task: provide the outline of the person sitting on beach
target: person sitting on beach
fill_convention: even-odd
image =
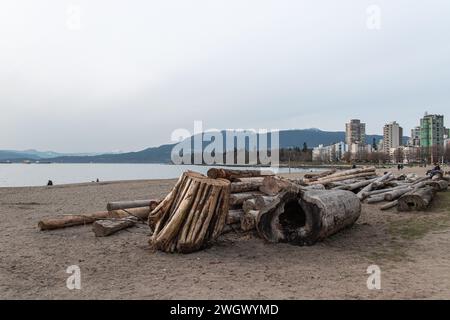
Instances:
[[[52,180],[48,180],[47,186],[53,186],[53,184]]]
[[[428,176],[429,174],[431,178],[436,175],[439,174],[443,175],[441,174],[443,173],[438,163],[436,163],[434,168],[433,169],[428,171],[427,174]]]

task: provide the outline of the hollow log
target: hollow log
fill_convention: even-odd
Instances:
[[[137,221],[135,218],[126,218],[122,220],[99,220],[95,221],[92,225],[92,229],[96,237],[103,237],[111,235],[117,232],[118,231],[128,228],[135,225]]]
[[[143,200],[123,201],[119,201],[111,202],[107,203],[107,210],[109,211],[123,209],[127,209],[139,207],[148,207],[152,210],[158,205],[160,201],[158,200],[151,199],[147,200]]]
[[[146,220],[148,216],[150,211],[150,207],[143,207],[141,208],[132,208],[124,210],[105,211],[101,211],[92,213],[85,214],[71,215],[65,215],[60,217],[43,219],[38,223],[38,227],[42,230],[50,230],[74,226],[81,225],[91,224],[98,220],[116,218],[114,219],[126,218],[132,216],[134,216],[142,220]]]
[[[256,181],[244,182],[232,182],[231,185],[231,193],[239,193],[253,191],[258,191],[260,187],[262,184],[262,179],[260,182]]]
[[[361,211],[361,203],[354,193],[348,191],[336,190],[329,190],[327,191],[309,191],[302,193],[298,193],[290,191],[285,191],[281,194],[270,204],[261,210],[256,221],[257,230],[260,236],[270,242],[288,242],[299,245],[311,245],[352,225],[359,218]]]
[[[398,211],[418,211],[425,210],[429,205],[434,197],[435,191],[432,187],[428,186],[428,187],[417,189],[400,197],[398,200]]]
[[[212,179],[198,173],[187,171],[180,178],[173,189],[159,205],[150,213],[148,221],[149,225],[153,232],[149,242],[153,246],[160,251],[187,253],[199,250],[203,248],[209,243],[215,240],[221,234],[226,222],[228,216],[230,195],[230,181],[223,179]]]
[[[426,182],[425,181],[426,185],[432,186],[435,191],[444,191],[448,189],[448,182],[444,180],[434,180]]]
[[[228,213],[226,221],[226,224],[233,224],[240,223],[241,219],[244,215],[244,210],[240,209],[235,209],[237,210],[229,210]]]
[[[274,175],[273,171],[265,170],[242,170],[230,169],[216,168],[212,168],[208,170],[207,175],[209,178],[216,179],[220,178],[225,179],[232,181],[242,178],[269,176]]]
[[[255,192],[247,192],[230,194],[230,206],[242,206],[243,204],[246,200],[255,198],[260,195],[262,195],[264,194],[258,191],[253,191]]]
[[[250,210],[249,212],[244,215],[241,219],[241,224],[240,224],[242,232],[243,231],[249,231],[255,229],[256,224],[256,220],[258,215],[260,211],[258,210]]]

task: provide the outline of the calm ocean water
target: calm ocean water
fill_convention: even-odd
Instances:
[[[206,166],[157,164],[0,164],[0,187],[41,186],[46,185],[48,180],[52,180],[55,185],[62,184],[90,182],[98,179],[102,181],[130,180],[147,179],[162,179],[177,178],[180,174],[186,170],[192,170],[205,174],[209,168]],[[291,172],[315,171],[319,169],[291,169]],[[288,172],[288,168],[282,168],[277,171],[283,173]]]

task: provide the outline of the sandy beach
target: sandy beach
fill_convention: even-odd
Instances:
[[[5,299],[329,299],[361,299],[402,298],[413,299],[450,298],[450,191],[438,194],[428,211],[420,213],[399,213],[395,210],[383,212],[375,205],[363,205],[362,215],[354,226],[335,235],[325,241],[309,247],[300,247],[287,244],[268,244],[251,232],[247,233],[237,232],[223,235],[216,244],[205,250],[188,255],[154,252],[148,247],[149,231],[147,225],[140,225],[104,238],[95,238],[90,225],[45,232],[38,231],[37,224],[41,218],[64,214],[81,213],[103,210],[107,201],[165,197],[175,180],[145,180],[140,181],[106,182],[44,187],[0,188],[0,298]],[[66,286],[66,268],[77,264],[81,270],[81,290],[69,290]],[[369,290],[366,285],[368,265],[381,267],[381,290]],[[424,174],[426,168],[405,168],[404,173],[413,172]],[[379,169],[380,173],[389,169]]]

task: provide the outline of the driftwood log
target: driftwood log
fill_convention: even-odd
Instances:
[[[231,183],[231,193],[239,193],[253,191],[258,191],[260,187],[262,184],[262,180],[258,181],[253,181],[235,182]]]
[[[99,220],[95,221],[92,225],[92,229],[96,237],[105,237],[113,234],[119,231],[130,227],[136,225],[137,219],[133,217],[131,218],[126,218],[119,220]]]
[[[72,226],[81,225],[91,224],[98,220],[111,219],[120,219],[127,218],[132,216],[138,218],[136,219],[145,220],[148,218],[150,211],[150,207],[143,207],[141,208],[132,208],[125,210],[103,211],[85,214],[65,215],[60,217],[43,219],[38,223],[38,227],[42,230],[49,230],[63,228]]]
[[[160,201],[158,200],[151,199],[149,200],[141,200],[123,201],[119,201],[111,202],[107,203],[107,210],[110,211],[122,209],[126,209],[140,207],[148,207],[152,210],[158,205]]]
[[[240,223],[241,219],[244,215],[244,210],[240,209],[232,209],[234,210],[229,210],[227,217],[226,222],[227,225],[232,224]]]
[[[212,168],[208,170],[207,175],[209,178],[216,179],[220,178],[225,179],[232,181],[242,178],[269,176],[274,175],[273,171],[263,170],[242,170],[228,169],[216,168]]]
[[[242,206],[243,204],[246,200],[255,198],[260,195],[262,195],[264,194],[259,191],[255,191],[251,192],[247,192],[230,194],[230,197],[229,202],[230,206]]]
[[[214,179],[208,178],[198,173],[188,171],[182,175],[172,190],[160,204],[149,214],[149,226],[153,230],[153,234],[150,240],[150,244],[159,250],[167,252],[176,252],[187,253],[199,250],[218,237],[224,228],[228,213],[230,193],[230,182],[223,179]]]
[[[417,189],[400,197],[398,200],[398,211],[418,211],[425,210],[429,205],[434,197],[435,191],[432,186],[428,186],[424,188]]]
[[[266,207],[262,209],[258,216],[256,223],[257,229],[260,236],[270,242],[288,242],[299,245],[311,245],[339,231],[352,225],[359,218],[361,211],[361,203],[354,193],[348,191],[336,190],[331,190],[327,191],[307,191],[302,194],[290,191],[286,191],[281,194],[270,204]]]
[[[245,214],[241,219],[241,224],[240,224],[242,232],[243,231],[249,231],[255,229],[257,217],[260,211],[258,210],[250,210],[249,212],[245,213]]]
[[[444,191],[448,189],[448,182],[444,180],[433,180],[431,181],[425,182],[426,184],[434,188],[435,191]]]

